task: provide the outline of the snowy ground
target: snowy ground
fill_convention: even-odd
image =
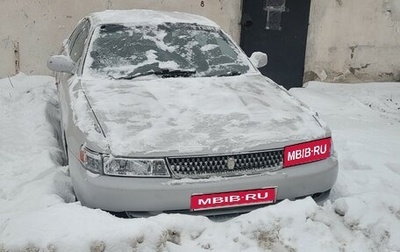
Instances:
[[[44,76],[26,76],[21,74],[11,78],[0,79],[0,252],[11,251],[214,251],[400,251],[400,83],[359,84],[355,85],[311,83],[304,89],[292,89],[291,93],[316,110],[332,129],[340,164],[340,172],[330,200],[320,207],[310,198],[293,202],[286,201],[222,222],[214,222],[204,217],[165,214],[145,219],[119,219],[105,212],[86,208],[75,202],[69,178],[66,174],[66,168],[59,165],[59,151],[51,122],[57,119],[57,104],[53,78]]]

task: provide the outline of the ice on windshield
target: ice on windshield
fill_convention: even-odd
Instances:
[[[222,32],[213,27],[202,26],[191,24],[166,24],[155,26],[148,25],[134,26],[129,26],[117,24],[107,24],[97,28],[94,33],[86,61],[85,73],[87,70],[90,75],[100,77],[122,78],[139,76],[150,72],[157,72],[161,70],[180,71],[190,71],[196,76],[207,76],[236,75],[245,73],[250,70],[250,66],[245,57]]]

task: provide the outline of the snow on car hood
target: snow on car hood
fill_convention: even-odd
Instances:
[[[192,154],[229,153],[242,151],[280,147],[284,144],[324,137],[329,133],[315,119],[310,111],[301,105],[299,101],[265,77],[258,75],[247,75],[228,77],[180,78],[164,78],[146,77],[129,80],[82,80],[82,87],[104,131],[111,151],[114,155],[131,156],[154,156]],[[75,111],[79,118],[80,111]]]

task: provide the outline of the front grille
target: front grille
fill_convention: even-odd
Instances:
[[[273,150],[240,154],[211,156],[198,156],[172,157],[166,158],[171,171],[175,177],[184,178],[198,178],[216,176],[231,176],[256,174],[268,171],[274,171],[282,168],[283,158],[283,149],[276,149],[278,150]]]

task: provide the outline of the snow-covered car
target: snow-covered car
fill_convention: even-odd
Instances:
[[[249,59],[218,25],[204,17],[184,13],[143,10],[95,12],[82,19],[63,45],[62,53],[51,57],[48,62],[49,69],[55,71],[61,110],[61,129],[63,133],[64,148],[75,193],[82,205],[114,212],[126,212],[131,216],[154,214],[165,212],[179,212],[209,215],[246,212],[258,207],[287,199],[295,199],[311,196],[318,202],[326,200],[337,178],[338,162],[332,145],[331,132],[315,113],[288,94],[286,90],[261,74],[256,68],[266,64],[266,54],[256,53]]]

